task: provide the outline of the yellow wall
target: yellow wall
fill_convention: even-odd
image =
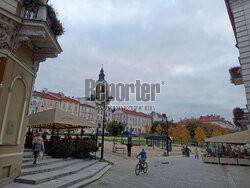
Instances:
[[[3,138],[3,142],[0,146],[0,187],[5,184],[14,179],[18,174],[19,176],[22,163],[22,154],[24,147],[25,133],[26,127],[28,120],[28,111],[31,91],[33,83],[34,77],[31,73],[26,70],[11,57],[7,57],[7,61],[3,79],[3,86],[0,90],[0,134],[1,134],[3,119],[5,112],[7,112],[6,124],[4,131]],[[32,68],[33,51],[27,46],[23,44],[17,51],[18,53],[16,54],[21,61],[22,58],[22,62]],[[23,126],[21,132],[20,142],[18,145],[18,136],[20,128],[22,117],[23,109],[24,113]],[[6,106],[8,98],[10,92],[11,82],[13,85],[11,95],[9,102],[9,107],[8,111],[6,111]],[[25,110],[24,107],[25,99],[27,100]],[[15,80],[16,77],[21,76],[21,77]]]

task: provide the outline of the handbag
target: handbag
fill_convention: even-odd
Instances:
[[[40,151],[39,153],[39,157],[43,157],[43,151]]]

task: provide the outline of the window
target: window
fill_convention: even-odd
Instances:
[[[71,105],[69,105],[68,109],[71,110]]]
[[[52,107],[52,100],[50,103],[50,107]]]
[[[57,102],[55,102],[55,107],[57,107]]]
[[[36,112],[33,110],[32,109],[31,114],[34,114]]]
[[[45,100],[44,99],[43,105],[46,106],[47,105],[47,101]]]
[[[77,111],[77,106],[75,106],[75,111]]]
[[[65,108],[65,104],[64,103],[62,107],[63,107],[64,110]]]

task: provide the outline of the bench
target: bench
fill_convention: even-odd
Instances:
[[[133,144],[133,146],[141,146],[141,144]]]
[[[120,151],[124,152],[123,153],[124,155],[125,151],[125,147],[115,147],[115,152]]]

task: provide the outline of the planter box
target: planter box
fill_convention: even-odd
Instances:
[[[220,164],[229,164],[238,165],[237,159],[231,158],[220,158]]]
[[[203,162],[208,163],[215,163],[219,164],[219,158],[217,157],[205,157],[203,156],[202,158]]]
[[[250,159],[238,159],[238,164],[241,165],[245,165],[250,166]]]

